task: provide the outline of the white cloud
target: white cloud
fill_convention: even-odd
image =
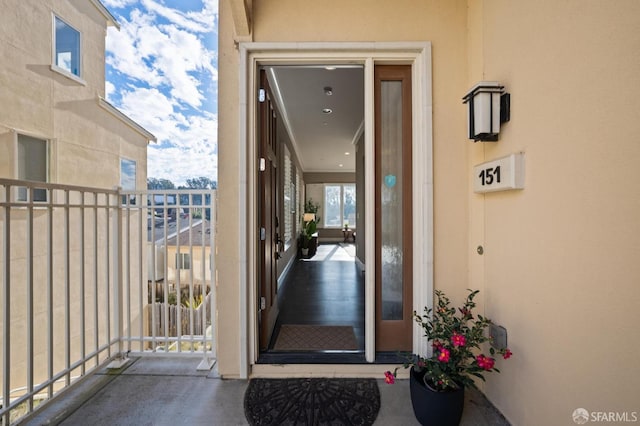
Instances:
[[[161,140],[171,140],[180,132],[179,126],[188,124],[186,119],[182,114],[174,112],[174,103],[164,94],[157,89],[153,88],[150,89],[134,87],[121,93],[122,98],[119,106],[122,111],[135,121],[141,124],[148,130],[155,134]]]
[[[102,2],[106,7],[111,8],[121,8],[135,3],[139,0],[102,0]]]
[[[194,74],[204,72],[208,74],[206,78],[217,80],[217,71],[214,66],[215,52],[207,49],[196,35],[172,25],[159,26],[151,20],[150,15],[142,15],[138,10],[131,13],[131,20],[123,23],[120,31],[110,31],[107,38],[107,49],[110,54],[106,60],[113,68],[130,77],[146,83],[152,87],[168,86],[171,94],[179,101],[196,108],[200,107],[204,96],[200,90],[201,84]]]
[[[185,12],[175,9],[167,7],[154,0],[142,0],[142,5],[151,12],[163,17],[173,23],[191,32],[206,33],[211,32],[215,30],[215,15],[218,13],[217,2],[205,1],[203,10],[199,12]]]
[[[112,27],[109,28],[106,41],[106,47],[108,54],[107,59],[107,63],[116,70],[134,79],[145,82],[152,86],[156,86],[160,84],[163,79],[158,70],[153,68],[145,62],[139,47],[141,33],[146,28],[153,27],[153,21],[147,16],[142,15],[139,11],[134,11],[131,17],[131,21],[123,21],[119,31]]]
[[[150,145],[148,151],[148,176],[168,179],[179,185],[185,183],[188,178],[203,176],[215,179],[217,174],[217,115],[213,114],[214,108],[210,87],[217,81],[216,56],[215,48],[207,49],[205,37],[213,37],[217,21],[218,5],[216,0],[203,0],[203,10],[196,12],[182,11],[164,6],[163,0],[109,0],[109,5],[134,4],[127,17],[119,17],[120,32],[110,27],[107,38],[108,66],[114,71],[109,74],[113,83],[108,83],[105,88],[107,99],[116,99],[115,105],[132,119],[158,137],[158,143]]]
[[[148,164],[153,164],[153,172],[149,172],[149,177],[169,179],[177,185],[184,185],[187,179],[202,176],[217,180],[217,118],[212,115],[203,117],[190,117],[187,131],[180,132],[180,138],[172,141],[176,144],[169,146],[151,145],[148,150]]]
[[[115,93],[116,89],[114,84],[109,81],[105,81],[105,99],[109,99],[111,98],[113,93]]]
[[[155,88],[149,89],[135,87],[123,92],[120,109],[130,117],[158,137],[158,143],[150,145],[148,151],[148,176],[168,179],[179,185],[185,183],[188,178],[203,176],[216,179],[217,169],[217,116],[211,113],[203,113],[199,115],[186,116],[174,110],[174,106],[171,99]]]

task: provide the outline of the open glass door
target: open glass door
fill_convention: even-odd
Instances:
[[[278,208],[278,180],[277,165],[276,112],[271,92],[265,73],[262,69],[260,72],[261,90],[259,109],[259,192],[258,212],[260,230],[259,235],[259,248],[260,268],[258,280],[260,335],[260,348],[264,349],[268,346],[278,314],[277,285],[277,267],[279,236],[277,212]]]

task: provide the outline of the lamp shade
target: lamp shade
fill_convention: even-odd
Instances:
[[[500,130],[501,116],[501,96],[504,91],[504,87],[499,82],[491,81],[481,81],[472,88],[463,98],[463,103],[468,104],[468,123],[469,139],[476,141],[497,141]]]
[[[304,213],[303,217],[303,221],[306,222],[314,221],[315,219],[315,214],[313,213]]]

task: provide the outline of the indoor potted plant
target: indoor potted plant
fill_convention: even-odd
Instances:
[[[473,299],[479,291],[470,291],[462,307],[457,310],[451,306],[450,300],[442,291],[436,290],[436,309],[425,308],[422,316],[414,311],[414,319],[423,328],[425,337],[431,342],[432,350],[431,356],[409,355],[403,367],[410,368],[410,384],[412,403],[416,417],[422,424],[457,425],[461,419],[464,401],[464,387],[469,386],[476,387],[474,378],[484,380],[484,374],[493,371],[500,372],[495,366],[494,355],[499,354],[506,360],[513,354],[508,348],[498,349],[490,347],[488,356],[483,353],[480,345],[490,340],[485,331],[492,321],[480,315],[474,316],[473,311],[476,305]],[[394,383],[398,368],[393,372],[385,371],[385,382]]]
[[[310,242],[317,230],[317,224],[315,220],[310,220],[305,222],[303,227],[302,234],[302,254],[304,257],[308,256]]]

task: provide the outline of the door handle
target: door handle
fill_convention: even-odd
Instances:
[[[284,251],[284,242],[280,237],[278,233],[276,233],[276,243],[277,251],[281,252]]]

